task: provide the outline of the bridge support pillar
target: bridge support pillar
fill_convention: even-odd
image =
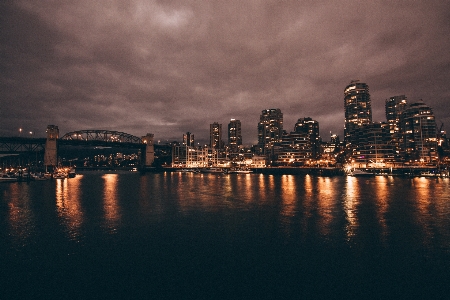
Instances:
[[[45,145],[44,164],[47,168],[47,166],[53,166],[51,167],[57,166],[57,140],[59,137],[59,131],[58,126],[52,125],[48,125],[46,130],[47,138]]]
[[[148,133],[147,134],[147,135],[142,137],[142,140],[145,145],[146,143],[145,152],[145,156],[144,154],[145,159],[144,164],[145,167],[149,167],[153,164],[154,160],[154,134]]]

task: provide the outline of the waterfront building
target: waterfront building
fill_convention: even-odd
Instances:
[[[228,125],[228,145],[231,152],[234,153],[238,152],[239,148],[242,144],[241,124],[240,120],[232,119]]]
[[[394,96],[386,99],[385,106],[385,111],[387,123],[389,124],[389,129],[391,136],[391,140],[395,151],[397,156],[399,156],[401,151],[401,146],[403,142],[402,138],[402,134],[400,129],[400,125],[401,117],[403,112],[407,107],[407,98],[404,94],[399,96]]]
[[[261,155],[274,155],[275,146],[281,142],[283,135],[283,115],[280,109],[267,109],[262,111],[258,125],[258,136],[257,153]]]
[[[331,131],[330,134],[330,142],[321,142],[321,159],[325,160],[326,164],[335,164],[337,155],[339,153],[340,149],[340,143],[339,136],[336,134],[331,134]]]
[[[208,166],[209,151],[209,147],[194,147],[188,146],[184,144],[180,145],[175,143],[172,148],[172,166],[182,168],[200,168]]]
[[[210,147],[214,149],[221,149],[223,148],[222,133],[222,124],[217,123],[219,122],[215,122],[212,124],[210,124]]]
[[[358,129],[365,125],[372,124],[372,114],[371,103],[368,84],[362,83],[357,80],[353,80],[344,90],[344,101],[345,115],[344,138],[345,146],[353,150],[357,141]]]
[[[277,153],[276,165],[297,166],[301,166],[307,164],[312,158],[311,136],[306,132],[298,132],[294,131],[289,133],[284,132],[281,143],[281,146]]]
[[[193,134],[189,132],[185,132],[187,133],[183,134],[183,144],[189,146],[194,147],[195,145],[194,134]]]
[[[412,104],[402,113],[401,128],[403,136],[403,151],[406,159],[412,161],[428,162],[437,160],[437,131],[435,119],[432,109],[421,100]]]
[[[394,148],[391,142],[391,135],[389,129],[390,128],[388,123],[373,123],[362,126],[357,132],[357,141],[356,149],[352,155],[352,162],[354,167],[360,168],[362,167],[367,168],[371,167],[380,168],[391,166],[395,162]]]
[[[319,126],[318,122],[309,117],[301,118],[300,117],[294,127],[294,131],[297,133],[303,133],[308,135],[311,154],[311,158],[316,159],[320,156],[320,143]]]

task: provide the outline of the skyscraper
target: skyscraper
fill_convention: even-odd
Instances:
[[[311,118],[309,117],[305,117],[307,118],[300,118],[295,125],[294,130],[297,133],[302,133],[307,134],[308,138],[309,138],[311,151],[311,157],[316,159],[319,155],[320,150],[320,146],[319,123]]]
[[[344,133],[344,140],[346,145],[348,146],[355,143],[355,132],[363,126],[372,123],[372,116],[371,103],[368,84],[362,83],[358,80],[354,80],[345,88],[344,93],[345,122]]]
[[[263,110],[260,116],[260,121],[258,124],[258,150],[259,154],[272,154],[275,143],[281,143],[282,138],[283,134],[283,115],[280,109],[267,109]]]
[[[187,133],[183,134],[183,143],[184,145],[194,147],[195,145],[194,136],[195,135],[189,132],[185,132]]]
[[[240,120],[231,119],[230,123],[228,125],[228,144],[232,152],[237,152],[240,145],[242,145],[242,144],[241,124]]]
[[[223,148],[222,135],[222,124],[217,123],[219,122],[215,122],[212,124],[210,124],[210,147],[216,149],[221,149]]]
[[[437,154],[437,129],[434,115],[431,108],[425,104],[421,99],[420,101],[411,104],[402,114],[401,125],[401,129],[403,137],[403,149],[406,159],[419,159],[423,161],[430,161],[435,159]]]
[[[387,123],[389,124],[389,131],[391,136],[391,140],[395,150],[398,155],[401,148],[402,139],[402,135],[400,129],[400,122],[403,111],[407,108],[407,98],[404,94],[399,96],[394,96],[386,99],[385,106],[385,111]]]

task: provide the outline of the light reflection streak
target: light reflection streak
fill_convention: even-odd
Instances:
[[[423,244],[428,245],[432,242],[431,240],[433,234],[431,230],[432,224],[431,202],[430,191],[433,187],[432,186],[432,182],[429,178],[423,177],[414,177],[413,180],[413,186],[415,190],[415,202],[417,209],[416,218],[417,218],[416,222],[421,225],[423,232]]]
[[[388,234],[389,234],[388,230],[388,226],[386,223],[386,214],[389,209],[389,202],[390,196],[389,194],[390,184],[393,180],[392,176],[387,177],[383,176],[376,176],[375,179],[376,185],[375,190],[376,196],[375,198],[376,202],[376,206],[377,212],[376,210],[377,219],[380,225],[381,229],[381,240],[386,246],[387,238]]]
[[[296,184],[295,177],[291,175],[283,175],[281,178],[281,182],[282,190],[281,197],[282,205],[280,213],[281,219],[281,224],[283,224],[285,228],[286,233],[290,236],[290,231],[289,227],[292,218],[295,214],[297,210],[297,188]]]
[[[106,226],[113,232],[117,230],[117,225],[120,220],[121,216],[120,209],[117,192],[117,186],[118,182],[119,174],[105,174],[101,177],[104,179],[104,196],[103,200],[105,216]]]
[[[71,240],[78,241],[82,238],[81,228],[83,223],[83,214],[80,203],[80,197],[79,193],[80,189],[80,182],[83,175],[78,175],[74,178],[61,180],[62,179],[55,179],[56,189],[56,208],[59,216],[63,221],[63,225],[68,229],[68,235]]]
[[[336,209],[336,206],[337,192],[332,183],[330,177],[320,177],[317,182],[318,186],[317,188],[318,192],[318,204],[317,202],[319,217],[320,215],[319,224],[319,229],[320,233],[324,236],[330,235],[333,218],[333,213]]]
[[[346,228],[347,241],[351,241],[356,235],[356,231],[359,225],[359,222],[357,214],[357,206],[359,205],[359,201],[360,194],[358,178],[350,176],[346,176],[346,185],[344,203],[344,210],[346,214],[346,218],[347,222]]]
[[[305,175],[304,182],[304,197],[302,200],[302,213],[303,217],[301,222],[302,234],[304,235],[308,235],[309,229],[309,222],[312,217],[312,212],[315,208],[313,193],[314,188],[313,187],[313,180],[312,176],[308,174],[309,175]]]

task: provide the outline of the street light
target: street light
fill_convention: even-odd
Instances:
[[[19,137],[20,137],[22,132],[22,128],[19,128]]]

